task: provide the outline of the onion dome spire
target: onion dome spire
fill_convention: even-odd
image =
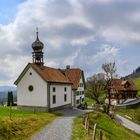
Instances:
[[[32,47],[33,51],[32,53],[33,63],[37,64],[39,66],[43,66],[44,62],[43,61],[43,51],[42,51],[44,44],[39,40],[38,33],[38,29],[37,27],[36,36],[36,40],[32,43]]]
[[[36,28],[37,32],[36,30],[36,39],[32,44],[33,51],[34,50],[42,50],[44,45],[39,39],[38,34],[38,28]]]

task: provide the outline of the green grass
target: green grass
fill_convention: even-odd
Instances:
[[[12,117],[15,117],[20,116],[22,117],[25,116],[23,117],[31,115],[34,113],[32,111],[18,110],[14,107],[12,107]],[[0,117],[4,117],[5,115],[5,117],[9,116],[10,107],[0,107]],[[39,112],[38,114],[40,114]]]
[[[138,90],[138,94],[140,97],[140,78],[137,78],[133,79],[133,81],[135,84]]]
[[[140,135],[138,135],[131,131],[127,129],[105,114],[104,114],[100,112],[91,112],[93,113],[89,113],[90,125],[90,126],[93,130],[93,127],[95,123],[97,124],[96,135],[96,140],[99,140],[99,132],[101,128],[102,130],[103,136],[103,140],[138,140],[140,139]],[[82,118],[78,117],[74,122],[73,129],[72,140],[86,140],[91,140],[92,136],[92,134],[87,134],[87,130],[84,130],[82,123]],[[94,130],[90,131],[93,132],[93,131]],[[81,132],[78,132],[79,131]],[[84,138],[85,136],[85,139]]]
[[[10,121],[9,114],[9,107],[0,107],[0,140],[26,140],[30,139],[30,137],[46,125],[52,122],[57,116],[56,114],[48,113],[42,113],[36,112],[35,114],[31,111],[27,111],[12,109],[12,118]]]
[[[83,119],[81,116],[79,117],[74,118],[74,124],[73,122],[74,126],[73,124],[72,136],[72,140],[88,140],[89,138],[87,130],[85,130],[84,126],[82,124]]]
[[[130,118],[126,117],[126,115],[130,117],[131,118],[133,118],[131,120],[136,123],[140,125],[140,107],[136,107],[138,108],[132,109],[118,110],[115,112],[127,118],[128,119]]]
[[[93,104],[95,104],[95,100],[92,99],[87,97],[85,98],[85,102],[87,102],[87,105],[90,106]]]

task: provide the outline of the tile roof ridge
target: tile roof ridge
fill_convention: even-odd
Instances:
[[[58,70],[58,68],[54,68],[49,66],[45,66],[45,65],[42,67],[46,68],[55,69],[53,70]],[[33,63],[28,63],[36,66],[37,66],[37,65]]]
[[[78,68],[72,68],[68,69],[62,69],[66,71],[74,70],[78,70],[82,71],[82,69]]]

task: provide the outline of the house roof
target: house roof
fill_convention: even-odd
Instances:
[[[42,78],[47,81],[50,82],[65,83],[71,83],[67,77],[58,69],[53,68],[45,66],[42,68],[38,67],[37,65],[32,63],[31,65]]]
[[[112,88],[118,91],[137,91],[137,89],[134,83],[132,82],[134,81],[129,80],[115,79],[113,79],[111,83],[111,88]]]
[[[33,63],[29,63],[25,68],[18,78],[15,82],[16,86],[18,83],[22,78],[28,69],[31,67],[42,77],[45,81],[55,83],[59,83],[72,84],[72,88],[75,89],[77,89],[78,88],[80,79],[83,74],[83,71],[79,69],[58,69],[45,66],[42,67],[42,68]]]
[[[69,80],[69,81],[73,83],[72,87],[73,89],[77,89],[79,85],[80,79],[82,77],[85,85],[85,82],[83,72],[81,69],[77,68],[73,69],[65,69],[64,72],[66,76]]]

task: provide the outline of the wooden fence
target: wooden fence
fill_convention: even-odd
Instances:
[[[96,130],[97,124],[95,123],[93,127],[91,127],[88,114],[87,114],[83,116],[83,124],[85,128],[88,132],[90,135],[92,132],[92,140],[96,140]],[[103,137],[102,130],[103,129],[100,129],[99,134],[99,140],[102,140],[102,135]]]

